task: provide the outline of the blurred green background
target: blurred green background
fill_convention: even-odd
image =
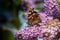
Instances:
[[[1,7],[0,5],[0,11],[1,11],[0,15],[2,20],[0,20],[0,26],[2,27],[3,33],[3,39],[6,40],[16,40],[15,37],[15,33],[22,27],[26,25],[28,25],[26,24],[25,11],[24,12],[21,8],[21,0],[1,0],[0,3]],[[36,4],[35,5],[35,9],[40,10],[42,9],[43,2],[41,0],[40,3]],[[60,7],[60,0],[57,0],[59,5],[59,9]],[[2,15],[2,16],[1,17],[1,15]],[[23,22],[22,23],[22,21],[23,21]],[[25,24],[25,25],[24,25],[24,24]]]

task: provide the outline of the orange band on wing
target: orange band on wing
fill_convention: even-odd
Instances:
[[[32,14],[29,18],[28,16],[29,19],[32,18]]]
[[[30,19],[31,18],[36,14],[32,14],[32,15],[28,17]]]

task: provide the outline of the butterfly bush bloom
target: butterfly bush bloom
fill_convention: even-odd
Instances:
[[[18,36],[16,36],[17,40],[20,40],[18,39],[19,37],[18,38],[19,35],[20,33],[22,36],[21,35],[22,39],[23,40],[28,40],[30,37],[30,39],[34,37],[39,38],[37,37],[42,38],[43,38],[43,40],[47,39],[45,40],[51,40],[56,36],[59,31],[59,27],[60,23],[59,21],[55,19],[56,20],[48,20],[48,21],[44,23],[44,22],[38,24],[40,25],[34,25],[33,27],[31,26],[24,29],[19,30],[16,35],[17,35],[18,35]]]
[[[42,22],[44,22],[48,20],[53,20],[53,17],[49,16],[48,16],[44,13],[43,12],[41,13],[42,12],[38,13],[40,15]]]
[[[45,16],[43,17],[43,14],[41,14],[42,15],[42,18],[44,18],[45,17],[46,19],[49,19],[49,20],[45,21],[45,22],[42,22],[32,26],[20,30],[16,34],[16,38],[17,40],[32,40],[33,37],[36,38],[36,40],[38,40],[37,38],[43,38],[43,40],[52,40],[57,35],[58,32],[60,32],[60,23],[58,19],[53,19],[54,18],[46,17]],[[47,15],[50,15],[50,16],[53,15],[55,12],[59,10],[58,5],[56,0],[44,0],[44,10],[45,12],[44,13],[46,13]],[[51,21],[50,19],[52,19]],[[43,19],[44,20],[44,19]]]
[[[55,0],[44,0],[44,10],[46,14],[51,16],[51,15],[55,14],[52,12],[55,12],[59,10],[57,1]]]
[[[33,0],[21,0],[21,6],[24,11],[30,10],[28,9],[30,8],[34,8],[35,6],[34,2],[36,1]]]
[[[34,8],[35,6],[34,2],[36,1],[32,0],[27,0],[27,1],[29,5],[29,7],[30,7]]]
[[[60,9],[59,11],[57,0],[44,0],[44,4],[43,8],[44,12],[47,16],[43,16],[45,17],[41,19],[44,19],[45,18],[47,22],[48,18],[51,19],[52,18],[53,19],[58,18],[60,21]]]

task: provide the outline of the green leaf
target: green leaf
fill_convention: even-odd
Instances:
[[[16,0],[15,2],[15,6],[16,4],[18,6],[21,2],[21,0]]]
[[[42,9],[42,5],[43,3],[36,5],[36,9],[38,9],[38,10]]]
[[[18,30],[20,28],[22,24],[21,23],[19,19],[20,18],[14,17],[16,18],[12,18],[14,19],[10,21],[10,25],[11,24],[17,28]]]
[[[60,0],[57,0],[59,7],[60,9]]]
[[[12,32],[6,29],[4,30],[3,31],[3,39],[6,40],[15,40],[14,36],[13,36]]]

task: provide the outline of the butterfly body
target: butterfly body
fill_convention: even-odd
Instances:
[[[32,13],[28,15],[28,25],[34,25],[42,21],[41,20],[40,13],[39,15],[36,11],[32,11],[34,12],[30,12]]]

